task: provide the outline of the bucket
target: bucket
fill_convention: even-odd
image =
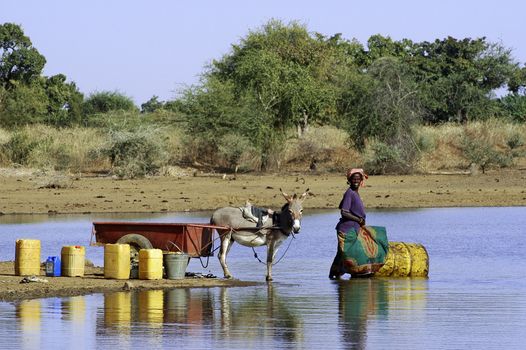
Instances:
[[[167,279],[184,279],[186,270],[188,263],[189,258],[188,254],[182,253],[167,253],[163,255],[163,261]]]
[[[62,269],[61,268],[62,276],[73,277],[80,277],[84,276],[85,258],[85,248],[82,246],[64,246],[61,251]]]
[[[389,242],[389,250],[384,264],[380,270],[374,274],[378,277],[427,277],[429,270],[429,257],[425,247],[421,244],[416,243],[394,242]]]
[[[15,259],[15,275],[21,276],[36,275],[40,275],[40,255],[41,245],[40,240],[28,239],[20,239],[16,240]]]
[[[163,273],[163,257],[162,250],[158,249],[141,249],[139,252],[139,279],[145,279],[149,280],[162,279]]]
[[[59,257],[57,256],[51,256],[49,257],[48,257],[45,263],[45,270],[46,276],[51,277],[56,277],[61,276],[61,262]]]
[[[104,248],[104,277],[110,279],[130,279],[130,245],[126,244],[106,244]]]

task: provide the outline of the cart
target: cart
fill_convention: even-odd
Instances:
[[[93,222],[91,245],[101,245],[112,243],[129,244],[132,259],[137,259],[139,249],[147,249],[156,248],[165,251],[180,252],[188,254],[189,257],[197,258],[213,256],[213,229],[225,229],[225,227],[207,224],[191,223],[155,223],[133,222]]]

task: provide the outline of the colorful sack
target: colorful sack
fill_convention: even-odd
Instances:
[[[389,248],[387,236],[385,227],[377,226],[366,226],[360,228],[358,232],[353,228],[348,231],[345,235],[343,250],[343,264],[346,272],[357,275],[374,273],[382,267],[385,261]]]

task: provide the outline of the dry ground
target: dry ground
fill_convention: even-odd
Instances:
[[[0,212],[4,214],[106,213],[111,212],[171,212],[208,210],[230,205],[235,206],[243,205],[247,199],[260,206],[278,208],[285,203],[279,191],[303,193],[308,187],[311,194],[304,203],[304,208],[336,208],[347,186],[344,176],[331,174],[240,175],[234,176],[209,175],[168,177],[157,177],[133,180],[119,180],[108,178],[74,178],[55,185],[52,180],[32,175],[20,176],[2,175],[0,171]],[[507,170],[475,175],[452,174],[444,175],[371,176],[360,193],[367,208],[447,207],[462,206],[526,206],[526,170]]]

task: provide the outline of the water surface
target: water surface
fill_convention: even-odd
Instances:
[[[327,279],[336,244],[334,226],[338,218],[337,211],[308,211],[302,222],[302,232],[291,243],[282,261],[273,268],[274,282],[268,286],[236,288],[184,289],[110,293],[67,298],[51,298],[11,303],[0,303],[0,345],[21,348],[147,348],[227,349],[266,348],[323,349],[465,349],[470,348],[499,349],[523,349],[526,324],[526,207],[509,208],[458,208],[382,211],[368,211],[369,224],[387,226],[390,240],[423,243],[430,255],[430,279],[364,279],[335,282]],[[130,220],[168,222],[207,222],[210,213],[187,213],[175,215],[137,216],[127,217],[65,216],[41,217],[36,223],[21,217],[0,217],[0,260],[13,260],[16,238],[36,238],[42,240],[42,257],[60,254],[61,245],[89,244],[91,222],[99,220]],[[234,245],[228,261],[235,278],[264,281],[265,267],[254,259],[252,250]],[[193,260],[187,270],[222,275],[217,258],[212,256],[206,269],[199,260]],[[103,264],[103,248],[89,247],[86,255],[97,264]],[[278,253],[279,258],[288,245],[288,240]],[[264,258],[264,249],[257,249],[257,254]]]

